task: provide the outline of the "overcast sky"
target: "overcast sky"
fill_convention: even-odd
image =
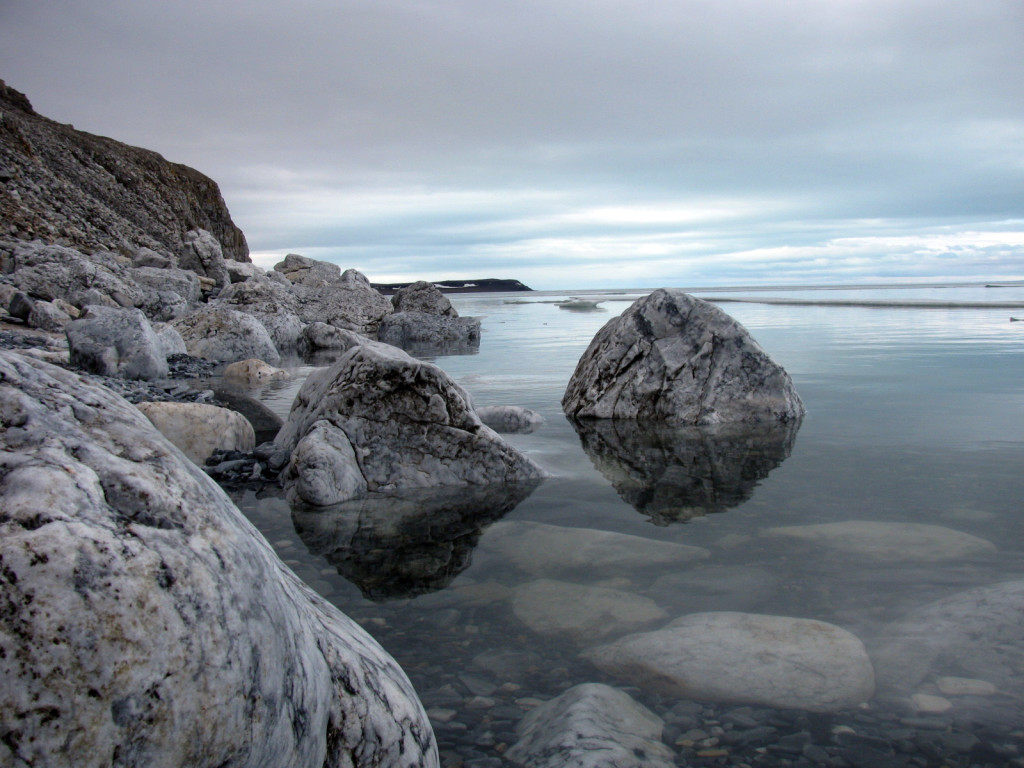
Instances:
[[[259,265],[269,267],[290,251],[358,268],[375,281],[486,277],[515,277],[536,288],[694,286],[948,279],[1024,279],[1024,3],[1019,0],[390,0],[0,0],[0,78],[28,95],[38,113],[157,152],[215,178]]]

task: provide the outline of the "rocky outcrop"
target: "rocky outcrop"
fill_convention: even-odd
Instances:
[[[662,740],[663,722],[658,716],[632,699],[627,693],[603,684],[589,683],[575,686],[533,710],[518,725],[519,741],[504,755],[511,763],[531,768],[670,768],[676,765],[674,753]]]
[[[5,225],[4,237],[65,245],[85,252],[106,251],[129,255],[144,247],[169,256],[187,251],[187,232],[200,229],[210,231],[228,259],[249,262],[248,249],[243,233],[233,223],[216,182],[187,166],[169,162],[156,153],[83,132],[38,115],[24,95],[0,81],[0,171],[4,183],[0,187],[0,219]]]
[[[121,398],[66,371],[8,352],[0,352],[0,416],[6,450],[0,453],[0,676],[4,734],[0,744],[0,764],[64,766],[96,765],[197,766],[438,766],[436,747],[426,715],[402,669],[361,628],[303,585],[214,483],[156,432],[140,412]]]
[[[860,639],[837,626],[814,620],[729,612],[689,614],[656,631],[627,636],[615,642],[588,650],[584,656],[605,672],[658,694],[698,700],[745,703],[826,712],[856,706],[870,699],[874,690],[874,670]]]
[[[619,317],[608,322],[596,335],[576,366],[561,403],[570,418],[625,418],[694,425],[729,423],[788,422],[798,420],[805,411],[788,374],[759,347],[744,327],[715,306],[675,289],[660,289],[636,302]]]
[[[369,492],[452,485],[482,485],[531,481],[544,474],[533,462],[510,446],[479,420],[472,408],[468,394],[436,366],[419,361],[395,348],[372,341],[346,351],[332,367],[320,370],[309,377],[297,395],[289,417],[276,440],[277,447],[294,453],[283,479],[292,499],[318,505],[337,503]]]

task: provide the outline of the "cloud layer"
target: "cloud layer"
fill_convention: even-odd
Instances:
[[[787,3],[593,0],[340,0],[139,3],[132,0],[7,0],[0,8],[0,77],[29,95],[39,112],[89,131],[148,147],[216,178],[258,261],[268,266],[289,250],[359,268],[375,280],[460,277],[514,277],[540,288],[866,281],[882,279],[1007,279],[1024,277],[1024,5],[1015,0],[968,3],[939,0],[799,0]]]

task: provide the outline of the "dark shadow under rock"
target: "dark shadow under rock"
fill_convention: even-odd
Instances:
[[[373,494],[369,497],[323,508],[301,507],[293,509],[292,517],[297,533],[311,554],[324,557],[347,579],[357,586],[367,598],[376,601],[411,597],[441,590],[470,565],[473,551],[486,527],[501,518],[529,496],[539,482],[508,485],[498,484],[479,487],[450,487],[412,490],[397,494]]]
[[[723,511],[747,501],[752,495],[756,486],[789,456],[801,421],[782,423],[718,425],[713,427],[685,427],[645,423],[627,419],[570,420],[580,437],[583,448],[595,466],[610,482],[623,499],[658,525],[681,522],[710,513]]]

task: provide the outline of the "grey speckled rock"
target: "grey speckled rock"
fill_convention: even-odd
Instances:
[[[585,657],[607,673],[660,694],[698,700],[745,703],[826,712],[855,706],[870,699],[874,690],[873,667],[859,638],[836,626],[815,620],[730,612],[689,614],[656,631],[631,635],[584,652]]]
[[[673,751],[661,741],[663,721],[624,692],[603,684],[589,683],[576,686],[533,710],[522,720],[518,728],[520,739],[504,756],[513,763],[530,768],[672,768],[675,764]]]
[[[544,474],[532,461],[507,444],[476,417],[466,392],[436,366],[413,359],[399,349],[370,341],[346,351],[334,365],[311,375],[298,393],[289,416],[275,442],[282,449],[297,451],[284,477],[285,487],[308,503],[321,504],[329,497],[334,502],[343,501],[352,489],[348,472],[338,476],[346,480],[332,492],[321,483],[323,463],[313,451],[296,449],[316,426],[315,441],[330,448],[334,461],[349,453],[343,443],[351,444],[353,460],[369,491],[390,491],[405,488],[523,482],[540,478]],[[318,491],[304,499],[304,478],[316,475]]]
[[[426,716],[404,672],[361,628],[303,585],[276,557],[271,548],[214,483],[159,435],[134,406],[66,371],[0,351],[0,413],[5,451],[0,452],[0,583],[0,719],[5,737],[0,741],[1,765],[197,767],[438,766],[436,748]]]
[[[190,355],[220,362],[233,362],[256,357],[276,367],[280,361],[280,355],[265,327],[254,316],[221,307],[205,306],[171,323],[182,336]]]
[[[619,317],[608,322],[596,335],[578,363],[561,402],[567,415],[576,418],[631,418],[697,425],[740,422],[789,421],[799,419],[805,411],[788,374],[759,347],[744,327],[715,306],[675,289],[659,289],[636,302]]]
[[[458,314],[446,296],[434,285],[425,281],[417,281],[396,291],[391,300],[395,313],[413,312],[430,314],[456,318]]]
[[[230,283],[230,277],[226,266],[222,248],[220,243],[214,235],[202,229],[188,231],[183,238],[183,245],[178,257],[179,266],[184,269],[192,271],[199,275],[212,279],[218,287],[223,287]]]
[[[107,376],[117,376],[130,379],[152,379],[166,377],[168,370],[164,345],[140,310],[102,307],[90,306],[82,318],[68,323],[66,329],[71,363],[91,372]]]
[[[422,312],[403,311],[383,317],[379,323],[378,340],[396,346],[417,355],[444,354],[471,354],[479,351],[481,322],[479,318],[465,317],[453,317]]]

